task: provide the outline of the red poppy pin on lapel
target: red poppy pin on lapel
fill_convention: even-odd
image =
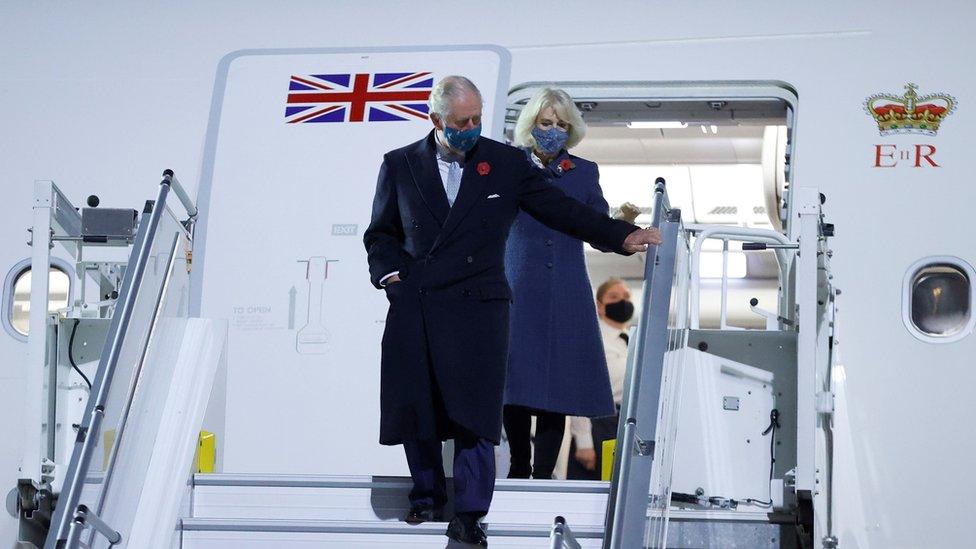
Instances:
[[[477,166],[477,171],[479,175],[484,176],[488,175],[491,169],[489,162],[481,161]]]
[[[574,168],[575,164],[568,158],[561,161],[558,166],[560,172],[566,172]]]

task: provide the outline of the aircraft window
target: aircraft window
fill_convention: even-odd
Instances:
[[[972,290],[973,270],[968,265],[954,259],[942,260],[936,259],[917,265],[909,271],[910,283],[906,289],[910,292],[906,297],[907,312],[906,321],[911,331],[922,340],[933,342],[948,342],[958,340],[972,330],[974,319],[972,313],[974,298]]]
[[[7,277],[7,281],[4,287],[4,296],[3,323],[8,332],[17,339],[25,341],[29,331],[30,295],[32,275],[30,265],[30,260],[24,260],[13,267]],[[49,312],[54,312],[67,307],[70,299],[70,277],[66,266],[52,265],[49,274]]]

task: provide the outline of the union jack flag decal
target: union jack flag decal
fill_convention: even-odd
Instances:
[[[356,122],[372,122],[418,120],[428,120],[428,107],[426,103],[433,85],[432,72],[414,72],[410,73],[392,73],[322,74],[291,77],[285,112],[285,123]]]

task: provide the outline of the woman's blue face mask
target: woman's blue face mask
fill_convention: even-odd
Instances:
[[[443,131],[444,136],[449,146],[458,151],[466,152],[472,149],[476,144],[481,133],[481,125],[476,126],[465,130],[460,130],[450,127],[445,124]]]
[[[543,130],[537,126],[533,128],[531,133],[536,142],[535,148],[540,152],[547,155],[554,155],[563,149],[568,139],[568,132],[554,127]]]

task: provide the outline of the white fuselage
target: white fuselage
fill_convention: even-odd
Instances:
[[[831,242],[834,285],[843,291],[837,301],[841,366],[836,368],[834,527],[843,547],[963,547],[971,537],[964,513],[976,484],[966,475],[976,444],[968,429],[974,417],[970,394],[976,383],[976,334],[943,344],[921,341],[910,333],[903,318],[903,281],[909,266],[928,256],[952,256],[976,265],[976,252],[967,225],[976,196],[972,176],[970,128],[976,126],[976,74],[972,70],[974,5],[950,2],[854,4],[836,1],[793,6],[759,1],[739,4],[631,2],[596,4],[586,2],[423,5],[392,2],[274,5],[255,1],[176,5],[11,5],[0,8],[0,153],[3,157],[0,262],[3,272],[31,254],[26,242],[34,180],[53,179],[77,206],[96,193],[106,206],[139,208],[153,194],[162,168],[174,168],[193,195],[203,159],[217,64],[232,51],[256,48],[338,48],[494,44],[511,53],[510,88],[533,81],[636,82],[717,81],[782,81],[798,93],[791,180],[794,186],[817,186],[828,198],[823,210],[838,232]],[[944,92],[959,103],[934,136],[911,133],[880,136],[877,123],[864,111],[867,97],[881,93],[901,95],[909,82],[919,85],[919,94]],[[0,439],[0,488],[14,487],[25,425],[19,412],[25,399],[27,345],[2,332],[0,340],[0,403],[4,403]],[[376,447],[341,448],[342,431],[375,418],[375,410],[346,408],[315,421],[282,415],[276,421],[303,425],[293,432],[318,441],[324,455],[369,453]],[[329,472],[329,463],[290,456],[288,447],[269,445],[267,460],[256,456],[245,468],[287,459],[292,471]],[[267,193],[277,203],[310,199],[285,182],[269,182]],[[268,365],[230,365],[227,400],[233,402],[235,375],[254,375]],[[242,207],[240,214],[260,223],[289,223],[289,218],[266,219],[263,212]],[[16,521],[6,516],[0,523],[0,545],[15,537]],[[265,251],[242,241],[237,252],[260,262]],[[362,166],[362,181],[371,186],[379,160]],[[400,459],[394,450],[385,449],[384,460]],[[369,211],[354,216],[364,224]]]

